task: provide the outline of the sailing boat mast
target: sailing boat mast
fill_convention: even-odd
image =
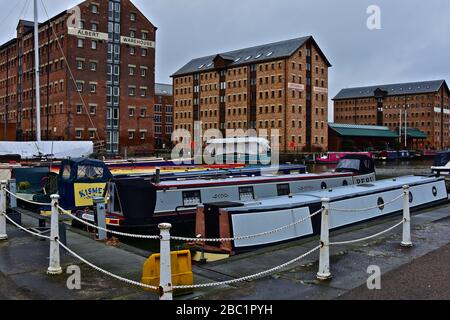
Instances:
[[[38,13],[37,0],[34,0],[34,42],[35,64],[35,74],[36,108],[36,139],[39,143],[41,140],[41,133],[40,110],[40,73],[39,50],[39,30]]]

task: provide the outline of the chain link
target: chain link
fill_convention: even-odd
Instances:
[[[70,249],[58,240],[56,240],[60,246],[68,252],[73,256],[94,269],[104,274],[123,282],[133,285],[153,290],[159,290],[159,287],[149,285],[136,281],[132,280],[116,275],[97,266],[83,258]]]
[[[330,242],[330,245],[342,245],[356,243],[371,239],[381,235],[390,231],[405,223],[406,221],[406,219],[401,219],[403,220],[393,226],[385,230],[371,236],[366,237],[359,239],[347,241],[337,242]]]

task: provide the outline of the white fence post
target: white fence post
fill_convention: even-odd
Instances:
[[[15,179],[12,179],[8,180],[9,191],[13,194],[16,195],[17,190],[16,181]],[[10,196],[10,208],[17,208],[17,200],[15,196],[11,195]]]
[[[106,229],[106,220],[105,213],[106,209],[105,204],[105,199],[101,197],[97,197],[93,199],[94,205],[96,206],[95,210],[96,224],[98,227],[103,228],[103,229],[97,229],[97,240],[102,241],[107,240],[107,233],[104,229]]]
[[[3,189],[6,188],[6,181],[1,181],[0,184],[0,240],[7,240],[8,238],[6,231],[6,216],[5,218],[6,210],[6,191]]]
[[[160,230],[160,300],[173,300],[172,278],[171,267],[171,259],[170,236],[170,230],[172,225],[167,223],[163,223],[158,226]]]
[[[319,270],[317,274],[317,279],[324,281],[329,279],[332,277],[330,272],[330,268],[329,245],[330,245],[329,238],[329,220],[330,202],[330,198],[323,198],[322,200],[321,236],[320,238],[321,244],[319,262]]]
[[[50,246],[50,250],[49,267],[46,274],[53,275],[57,275],[62,274],[62,269],[60,265],[60,257],[59,244],[57,241],[59,238],[59,211],[58,207],[59,203],[59,195],[51,195],[51,217]]]
[[[411,228],[410,207],[410,187],[406,184],[403,188],[404,195],[403,200],[403,216],[404,220],[403,227],[403,232],[401,246],[406,247],[412,247],[413,245],[411,239]]]

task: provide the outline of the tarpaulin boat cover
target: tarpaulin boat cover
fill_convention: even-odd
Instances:
[[[20,155],[22,159],[34,159],[42,157],[50,157],[56,159],[87,157],[93,154],[94,145],[92,141],[52,141],[30,142],[2,142],[0,144],[0,156],[5,155]]]

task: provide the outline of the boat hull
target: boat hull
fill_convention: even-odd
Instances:
[[[231,243],[222,243],[202,245],[204,250],[214,252],[233,253],[251,250],[259,247],[272,245],[320,234],[321,218],[320,214],[309,219],[309,215],[321,209],[321,199],[325,197],[330,198],[330,229],[334,230],[402,212],[403,208],[403,199],[401,198],[392,203],[388,203],[403,193],[403,185],[409,184],[412,197],[410,204],[411,210],[417,210],[425,207],[429,207],[449,201],[444,178],[414,177],[404,177],[393,180],[384,180],[368,185],[342,187],[336,189],[332,192],[320,191],[283,199],[268,199],[257,204],[253,203],[244,203],[237,207],[216,208],[212,210],[221,221],[203,218],[204,223],[198,220],[196,232],[210,238],[216,238],[239,237],[262,233],[285,226],[305,218],[305,221],[285,230],[267,235],[238,240]],[[380,203],[380,198],[386,205],[381,209],[377,208],[356,212],[345,212],[333,209],[349,209],[373,207]],[[204,213],[197,212],[198,218],[205,217],[209,209],[206,204]],[[213,229],[208,231],[208,227]]]

